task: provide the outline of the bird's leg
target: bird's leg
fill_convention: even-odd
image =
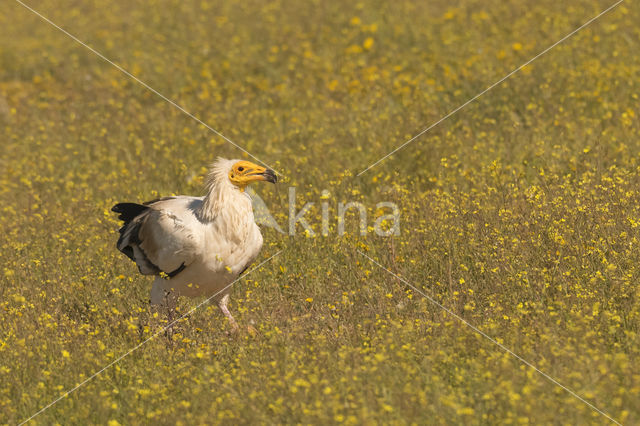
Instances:
[[[237,332],[239,327],[235,320],[231,314],[227,306],[229,299],[229,295],[227,294],[222,297],[218,303],[218,305],[221,310],[230,323],[232,327],[232,332]]]
[[[166,294],[165,289],[165,281],[162,277],[157,277],[153,282],[151,291],[150,296],[150,301],[151,305],[162,305]]]
[[[169,324],[171,324],[174,320],[174,315],[176,312],[176,308],[175,297],[169,292],[165,293],[165,298],[164,303],[163,303],[167,310],[167,316]]]
[[[165,308],[167,312],[167,324],[165,332],[165,336],[171,340],[173,333],[173,328],[174,314],[176,310],[177,296],[167,285],[168,281],[163,278],[159,277],[153,283],[151,291],[151,299],[150,301],[152,306],[157,313],[160,309]]]
[[[177,294],[171,286],[170,281],[164,279],[159,277],[153,283],[150,296],[150,301],[151,305],[158,305],[167,308],[169,314],[171,315],[173,310],[175,310],[177,303]]]
[[[176,321],[177,311],[177,297],[174,291],[169,290],[165,290],[165,293],[163,303],[167,310],[167,325],[165,331],[165,335],[173,344],[174,326],[174,321]]]

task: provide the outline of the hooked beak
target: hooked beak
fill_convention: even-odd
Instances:
[[[275,184],[277,181],[277,176],[274,171],[270,169],[266,169],[264,173],[262,174],[265,178],[266,181],[270,182]]]
[[[247,175],[252,180],[258,180],[265,181],[273,183],[277,183],[277,176],[273,170],[265,168],[259,167],[263,170],[257,170]]]

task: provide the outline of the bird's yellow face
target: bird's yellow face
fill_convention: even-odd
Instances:
[[[273,183],[277,183],[277,177],[274,171],[247,161],[242,160],[235,163],[229,173],[229,178],[231,182],[242,190],[250,183],[256,181],[267,181]]]

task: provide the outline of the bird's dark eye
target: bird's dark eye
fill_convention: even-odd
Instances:
[[[238,171],[241,172],[245,169],[242,167],[238,167]]]

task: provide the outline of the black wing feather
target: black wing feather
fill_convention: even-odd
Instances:
[[[176,197],[164,197],[146,202],[143,205],[135,203],[119,203],[113,206],[111,210],[119,214],[119,219],[125,222],[119,230],[120,236],[117,243],[117,247],[120,247],[126,231],[129,226],[133,226],[129,243],[137,245],[144,258],[147,267],[156,273],[161,272],[160,268],[150,261],[140,246],[138,246],[141,242],[138,236],[141,221],[131,222],[137,217],[149,209],[150,205],[158,201],[175,198]],[[130,244],[119,250],[132,260],[137,263],[134,255],[134,251]],[[175,270],[168,273],[167,275],[172,278],[181,272],[185,267],[184,263]]]
[[[119,219],[125,222],[125,225],[136,217],[143,212],[149,208],[148,206],[135,203],[119,203],[115,205],[110,209],[114,212],[119,213]]]

